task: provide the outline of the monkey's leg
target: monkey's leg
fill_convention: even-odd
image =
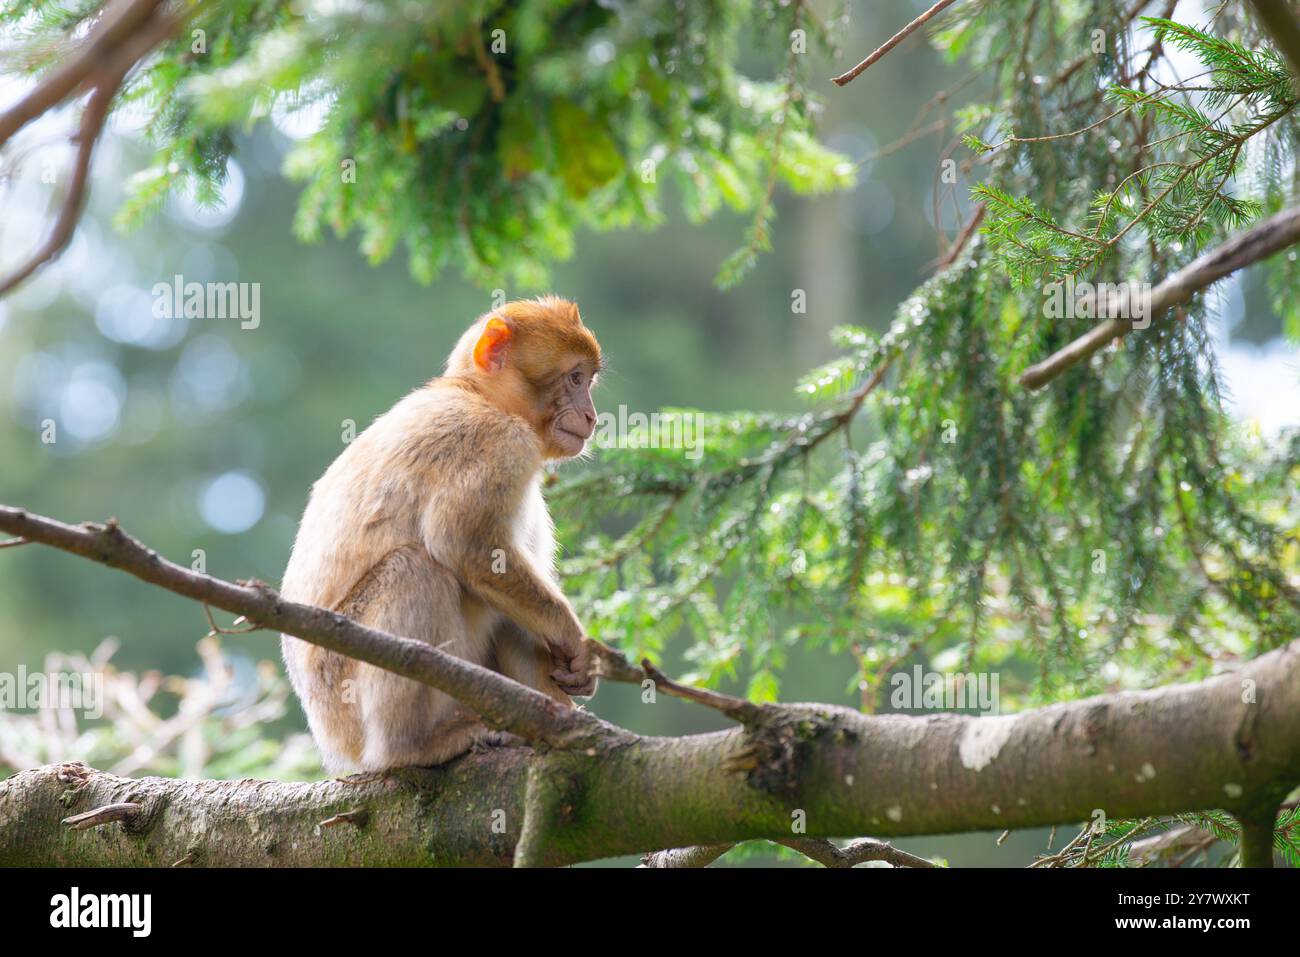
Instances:
[[[363,737],[361,771],[440,764],[469,750],[476,741],[494,738],[494,733],[447,695],[425,685],[364,663],[357,663],[355,696]],[[371,569],[338,610],[366,624],[394,634],[428,642],[446,652],[482,665],[492,652],[487,635],[478,635],[467,624],[462,611],[462,589],[456,578],[421,547],[414,545],[394,550]]]

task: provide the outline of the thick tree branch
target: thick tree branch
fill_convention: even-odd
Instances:
[[[859,833],[897,836],[1030,827],[1088,820],[1099,807],[1113,820],[1221,807],[1248,817],[1300,783],[1300,641],[1254,660],[1236,674],[1151,691],[1109,695],[1000,717],[868,715],[830,706],[792,705],[773,710],[759,727],[674,738],[634,738],[621,748],[563,754],[572,786],[561,803],[563,822],[529,852],[529,861],[556,865],[653,850],[729,844],[746,839],[807,840]],[[130,780],[74,766],[54,766],[25,771],[0,782],[0,865],[169,865],[192,853],[204,865],[512,864],[526,816],[528,776],[533,762],[550,758],[521,747],[468,755],[441,768],[308,784],[243,781]],[[128,802],[142,805],[138,816],[97,828],[93,837],[60,824],[68,815]],[[321,820],[362,810],[363,826],[317,830]],[[796,839],[790,829],[796,811],[807,826]],[[714,851],[680,851],[702,860]]]
[[[1300,240],[1300,206],[1279,213],[1238,234],[1168,277],[1152,290],[1149,317],[1152,321],[1174,306],[1189,301],[1194,294],[1235,271],[1267,258]],[[1018,383],[1028,388],[1038,388],[1089,357],[1109,343],[1126,335],[1134,327],[1131,320],[1109,319],[1021,374]],[[1104,305],[1098,304],[1098,314],[1120,315],[1120,301],[1113,299]]]
[[[561,757],[555,754],[536,757],[529,766],[524,788],[524,814],[519,839],[515,847],[513,862],[514,867],[536,867],[546,864],[547,848],[560,830],[566,826],[576,800],[574,789],[576,776],[569,774]]]

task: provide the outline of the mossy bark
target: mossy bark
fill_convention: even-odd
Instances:
[[[819,704],[769,707],[745,729],[674,738],[624,737],[582,750],[541,754],[525,747],[474,753],[441,768],[306,784],[249,781],[128,780],[70,764],[32,769],[0,782],[0,865],[168,866],[179,861],[208,866],[309,865],[510,865],[524,825],[529,775],[534,763],[534,806],[545,809],[528,841],[526,862],[559,865],[657,849],[765,838],[918,835],[1087,821],[1100,811],[1109,819],[1218,808],[1257,817],[1300,782],[1300,642],[1255,660],[1238,674],[1146,692],[1110,695],[1003,717],[865,715]],[[78,832],[63,825],[61,819],[122,801],[142,805],[134,817]],[[351,819],[322,829],[321,821],[357,810]]]

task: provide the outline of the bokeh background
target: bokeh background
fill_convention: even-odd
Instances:
[[[0,304],[0,501],[70,521],[119,519],[127,529],[175,561],[190,565],[199,553],[214,576],[279,580],[310,485],[342,448],[350,422],[358,430],[440,369],[444,356],[468,322],[491,306],[492,294],[448,273],[426,288],[415,283],[399,261],[373,269],[347,240],[304,246],[292,238],[291,222],[298,189],[279,174],[288,143],[312,128],[312,115],[278,115],[248,133],[229,172],[224,207],[210,210],[179,200],[130,236],[110,224],[129,176],[145,165],[149,152],[129,111],[119,116],[96,157],[90,204],[69,252]],[[962,78],[917,36],[847,89],[815,81],[825,104],[824,139],[860,164],[856,188],[816,200],[779,196],[773,250],[740,286],[724,294],[712,284],[717,267],[743,239],[744,215],[724,213],[702,227],[687,224],[669,195],[669,222],[657,230],[582,235],[574,259],[554,269],[551,290],[575,299],[612,360],[597,406],[647,411],[666,405],[716,410],[798,408],[793,386],[801,372],[834,354],[826,333],[844,321],[883,329],[900,301],[929,274],[943,235],[951,237],[969,205],[965,183],[935,184],[950,133],[935,131],[894,149],[932,95]],[[91,652],[111,636],[119,644],[112,663],[121,670],[186,676],[204,673],[196,644],[209,627],[199,606],[83,560],[34,546],[0,552],[0,673],[39,669],[49,652]],[[1269,433],[1300,418],[1296,355],[1280,338],[1280,324],[1248,277],[1221,295],[1222,361],[1236,412]],[[17,262],[45,234],[57,196],[47,172],[67,168],[66,113],[30,128],[0,174],[0,268]],[[234,319],[154,319],[150,288],[178,274],[187,281],[260,283],[260,325],[246,330]],[[720,727],[712,713],[667,700],[645,708],[635,688],[606,686],[591,706],[605,717],[645,733],[680,733]],[[991,834],[897,842],[916,853],[943,855],[956,864],[1021,865],[1045,843],[1045,832],[1016,834],[999,847]],[[783,680],[782,698],[854,704],[851,662],[795,651]],[[853,24],[841,63],[816,57],[810,76],[829,78],[926,4],[853,4]],[[257,662],[279,662],[276,636],[257,633],[222,640],[238,685],[258,681]],[[292,702],[261,731],[279,741],[303,732],[302,716]],[[790,309],[795,289],[807,292],[807,313]],[[56,423],[56,442],[41,441],[44,421]],[[0,106],[17,97],[12,86],[0,89]],[[755,62],[751,72],[770,76],[773,65]],[[542,290],[506,289],[511,298]]]

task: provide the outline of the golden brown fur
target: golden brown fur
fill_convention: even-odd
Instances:
[[[582,643],[584,631],[555,581],[553,527],[539,488],[543,460],[580,454],[596,420],[588,393],[601,364],[599,346],[571,302],[552,297],[508,304],[473,323],[448,358],[446,374],[405,397],[354,440],[315,483],[284,575],[284,597],[329,608],[386,631],[431,643],[459,657],[486,665],[571,705],[570,694],[593,694],[596,682]],[[441,692],[285,635],[281,641],[289,675],[329,770],[369,770],[440,763],[493,736],[478,720]]]

